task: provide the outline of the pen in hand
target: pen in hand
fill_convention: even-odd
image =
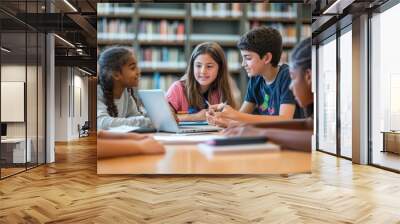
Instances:
[[[208,108],[211,108],[211,104],[209,103],[207,99],[205,99],[205,101],[208,106]]]
[[[211,109],[213,113],[214,112],[222,112],[224,108],[227,104],[227,101],[223,102],[225,103],[219,104],[218,105],[215,111],[211,108],[213,107],[212,106],[209,102],[209,101],[205,99],[205,103],[206,102],[208,106],[208,111],[211,112]]]
[[[218,111],[221,112],[222,112],[224,108],[227,104],[227,101],[226,101],[222,104],[221,109],[220,107]]]

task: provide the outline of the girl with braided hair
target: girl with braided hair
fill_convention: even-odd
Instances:
[[[136,58],[132,50],[126,47],[114,46],[105,50],[101,53],[98,61],[99,71],[99,75],[97,91],[97,124],[98,130],[106,129],[117,126],[126,125],[130,126],[151,127],[152,125],[150,119],[145,116],[145,112],[137,94],[137,88],[139,83],[140,73]]]

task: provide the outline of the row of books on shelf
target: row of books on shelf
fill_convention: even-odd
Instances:
[[[226,17],[238,17],[242,16],[242,7],[241,3],[191,3],[191,15],[194,16]],[[296,18],[297,13],[295,4],[279,3],[270,4],[266,3],[254,3],[248,4],[247,13],[249,18],[256,17],[265,17],[288,18]],[[99,3],[97,7],[97,11],[99,15],[133,15],[135,8],[132,3]],[[165,9],[161,7],[147,8],[140,8],[139,13],[147,16],[152,14],[155,15],[164,15],[185,16],[185,9]]]
[[[256,3],[254,4],[249,4],[248,7],[248,17],[268,17],[289,18],[295,18],[297,15],[296,8],[294,4],[280,3],[269,4],[267,3]]]
[[[254,21],[250,23],[250,29],[264,25],[271,27],[272,27],[278,30],[282,36],[283,42],[285,44],[291,44],[296,43],[297,40],[296,37],[297,30],[295,25],[284,25],[280,23],[272,23],[268,24],[262,23],[258,21]]]
[[[212,34],[211,34],[192,34],[189,38],[194,42],[198,43],[201,42],[211,41],[222,42],[235,42],[239,39],[239,35]],[[186,40],[186,36],[184,35],[165,34],[151,33],[138,33],[138,41],[162,41],[169,42],[178,41],[182,41]],[[97,36],[98,40],[107,40],[111,41],[116,40],[120,40],[135,41],[135,33],[129,33],[121,32],[119,33],[98,33]],[[174,42],[177,43],[179,42]]]
[[[213,41],[218,43],[222,45],[231,46],[235,46],[237,41],[239,40],[239,36],[234,34],[235,38],[231,38],[229,35],[209,34],[194,34],[190,35],[191,41],[194,45],[204,42]],[[97,38],[100,44],[121,44],[120,40],[121,41],[126,42],[132,42],[132,45],[135,40],[135,34],[131,33],[98,33]],[[179,43],[175,41],[185,41],[185,37],[180,37],[171,35],[149,34],[138,34],[138,39],[143,42],[147,41],[151,44],[152,41],[165,41],[165,43]],[[289,46],[289,47],[297,42],[296,35],[290,34],[285,34],[282,38],[283,44]],[[302,39],[311,35],[311,29],[307,32],[302,32],[301,37]],[[183,42],[181,43],[183,46]]]
[[[283,63],[287,64],[289,60],[289,53],[290,55],[289,51],[285,50],[283,51],[282,52],[280,61],[281,65]]]
[[[129,20],[123,19],[115,19],[99,18],[97,22],[98,33],[133,33],[135,32],[135,28],[133,23]]]
[[[238,17],[242,16],[241,6],[240,3],[192,3],[191,6],[191,10],[192,16],[206,16],[225,17],[229,16],[234,17]]]
[[[110,41],[111,43],[114,41],[132,41],[132,43],[135,39],[135,34],[133,33],[98,33],[97,36],[97,40],[100,41]]]
[[[139,29],[138,40],[146,40],[150,41],[154,40],[163,41],[182,41],[186,39],[184,24],[183,22],[162,20],[158,21],[144,20],[139,23]],[[130,20],[118,19],[112,19],[102,18],[98,20],[98,37],[100,40],[105,39],[110,40],[114,39],[121,40],[135,40],[135,28]],[[251,21],[249,26],[251,29],[258,26],[264,25],[273,27],[279,30],[284,38],[284,43],[292,43],[296,41],[296,34],[297,30],[295,25],[288,25],[280,23],[268,23],[256,21]],[[191,34],[189,38],[194,41],[231,41],[233,42],[238,40],[240,36],[233,34],[208,34],[199,33],[195,34]],[[303,25],[301,29],[301,36],[309,36],[311,33],[311,29],[309,25]]]
[[[311,30],[311,26],[309,25],[304,25],[303,27],[302,25],[301,34],[302,39],[307,37],[311,37],[312,32]]]
[[[132,3],[98,3],[97,6],[97,13],[100,15],[114,14],[115,15],[128,14],[133,15],[135,9]]]
[[[229,49],[225,51],[227,62],[229,70],[236,70],[240,68],[240,55],[238,50],[234,49]]]
[[[168,69],[174,70],[178,70],[180,71],[185,69],[186,67],[186,62],[184,61],[171,62],[169,61],[140,61],[139,63],[141,67],[141,69],[148,70],[146,69],[155,70],[170,70]]]
[[[175,64],[177,65],[182,64],[181,62],[185,60],[183,49],[181,50],[177,48],[170,48],[164,47],[160,48],[154,47],[144,47],[140,52],[140,53],[139,57],[141,61],[148,62],[159,62]],[[183,67],[185,67],[186,66],[184,62]]]
[[[172,84],[174,82],[180,79],[180,77],[176,75],[172,74],[168,75],[169,74],[162,75],[157,72],[155,72],[151,75],[142,75],[139,84],[139,88],[142,89],[161,89],[165,91],[165,93]]]
[[[139,28],[139,34],[138,39],[141,40],[155,39],[166,40],[184,40],[184,36],[185,32],[184,24],[183,22],[173,21],[169,21],[163,19],[163,20],[159,21],[155,21],[147,20],[140,21]]]
[[[178,18],[183,19],[186,13],[187,12],[183,9],[161,8],[139,8],[138,13],[139,11],[139,16],[151,17],[156,15],[177,17]]]
[[[164,19],[159,21],[144,20],[139,23],[139,32],[147,34],[157,34],[168,35],[183,36],[185,32],[184,23],[176,21],[168,21]],[[126,19],[118,19],[98,18],[98,32],[119,33],[135,32],[134,24],[132,20]]]

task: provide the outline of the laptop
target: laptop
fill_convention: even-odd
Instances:
[[[214,132],[222,130],[222,128],[216,126],[206,125],[189,125],[179,126],[174,117],[168,103],[162,90],[157,89],[155,90],[140,90],[138,91],[140,99],[141,99],[149,117],[152,122],[154,127],[159,131],[177,133],[184,133],[207,132]]]

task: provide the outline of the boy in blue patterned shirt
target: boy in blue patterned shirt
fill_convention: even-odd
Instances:
[[[249,80],[245,100],[239,111],[237,111],[228,106],[217,105],[213,105],[207,115],[207,119],[209,123],[216,124],[220,126],[226,126],[230,123],[239,122],[253,123],[254,122],[264,122],[288,120],[295,118],[303,118],[304,114],[298,105],[289,87],[291,81],[289,72],[289,68],[287,64],[278,65],[282,51],[282,38],[280,33],[276,29],[263,26],[251,30],[242,36],[237,45],[241,52],[243,60],[242,65],[248,74]],[[221,112],[213,112],[221,110]]]

